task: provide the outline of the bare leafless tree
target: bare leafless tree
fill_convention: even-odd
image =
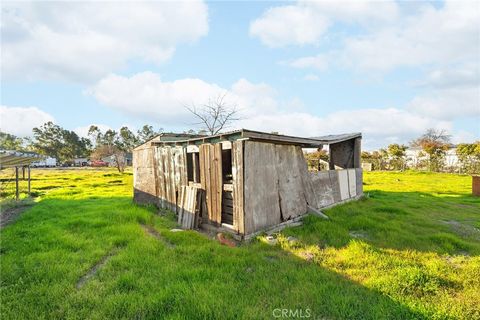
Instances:
[[[188,110],[200,120],[193,124],[201,126],[210,134],[213,135],[218,133],[229,126],[234,121],[239,120],[237,105],[235,104],[229,104],[225,99],[228,94],[224,93],[212,98],[206,103],[200,106],[193,104],[184,106]]]

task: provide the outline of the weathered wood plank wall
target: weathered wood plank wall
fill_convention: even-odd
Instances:
[[[197,187],[193,186],[182,186],[179,193],[178,210],[178,223],[185,229],[193,229],[198,227],[200,213],[202,209],[203,194],[204,194],[203,190]]]
[[[232,143],[232,176],[233,190],[226,206],[232,210],[234,230],[240,234],[249,234],[304,214],[308,211],[307,205],[319,209],[326,206],[358,196],[362,194],[362,169],[334,170],[323,172],[308,172],[307,166],[301,147],[292,145],[282,145],[258,141],[240,140]],[[169,209],[179,213],[185,199],[180,199],[182,188],[188,185],[187,160],[186,147],[161,146],[134,150],[134,201],[152,203],[157,202],[160,207]],[[208,217],[209,223],[222,224],[222,196],[223,192],[222,161],[222,144],[204,144],[199,146],[200,186],[205,192],[203,216]],[[357,162],[356,155],[359,151],[359,140],[343,146],[351,151],[348,157],[343,158],[341,162]]]
[[[222,176],[221,149],[221,144],[204,144],[199,147],[200,159],[200,182],[202,187],[206,192],[206,201],[209,221],[216,224],[221,224],[222,198],[223,185]]]
[[[158,198],[158,203],[161,208],[167,208],[177,213],[177,199],[181,189],[181,187],[187,185],[186,158],[185,149],[182,147],[172,147],[167,146],[163,147],[155,147],[152,152],[155,156],[156,180],[156,195]]]
[[[156,203],[157,199],[156,184],[154,168],[154,160],[153,149],[148,147],[133,150],[133,164],[134,194],[134,201],[138,203]]]
[[[349,169],[332,171],[316,172],[309,172],[310,177],[315,191],[315,195],[317,202],[317,206],[312,206],[318,209],[343,201],[363,195],[362,176],[362,168],[355,168],[353,169]]]
[[[322,172],[308,172],[301,146],[283,145],[246,140],[244,146],[244,234],[249,234],[280,223],[308,212],[308,206],[319,209],[357,196],[362,194],[361,185],[361,169],[334,170]]]

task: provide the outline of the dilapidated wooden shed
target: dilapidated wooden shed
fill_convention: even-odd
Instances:
[[[163,134],[135,148],[133,152],[134,182],[134,201],[141,203],[153,203],[162,208],[167,208],[179,214],[179,222],[190,227],[196,227],[202,224],[207,224],[228,229],[240,236],[244,237],[269,228],[316,210],[358,197],[362,195],[362,170],[360,166],[361,144],[361,134],[357,133],[308,138],[280,135],[242,129],[226,133],[210,136],[200,136],[176,134]],[[329,170],[309,172],[302,148],[322,148],[329,146]]]

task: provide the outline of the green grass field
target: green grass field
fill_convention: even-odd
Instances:
[[[23,200],[27,207],[18,219],[1,230],[1,319],[270,319],[280,315],[282,308],[313,319],[480,319],[480,200],[471,196],[471,177],[445,174],[373,172],[364,174],[366,198],[324,211],[331,220],[308,216],[303,226],[284,230],[278,237],[278,246],[269,246],[262,238],[235,248],[229,248],[194,231],[171,232],[176,225],[171,214],[158,215],[153,207],[138,206],[132,203],[132,175],[128,173],[122,175],[108,169],[98,170],[32,170],[32,189],[36,201]],[[19,210],[11,200],[3,199],[2,210]],[[2,192],[2,198],[11,198],[13,190],[11,183]],[[3,172],[2,179],[11,173]]]

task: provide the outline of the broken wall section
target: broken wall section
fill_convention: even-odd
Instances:
[[[133,174],[134,196],[134,202],[142,204],[156,204],[157,200],[156,181],[155,177],[153,148],[147,146],[146,146],[133,150]]]

